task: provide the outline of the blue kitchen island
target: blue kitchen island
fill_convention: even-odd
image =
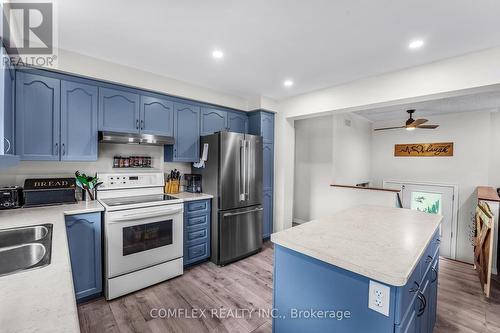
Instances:
[[[379,333],[399,333],[432,332],[436,319],[436,313],[439,255],[439,235],[441,216],[412,210],[373,206],[360,206],[340,212],[333,216],[313,221],[273,234],[270,238],[275,245],[274,260],[274,304],[273,331],[277,333],[306,332]]]

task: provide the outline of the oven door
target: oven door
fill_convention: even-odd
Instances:
[[[105,233],[106,277],[110,278],[182,257],[183,253],[183,204],[169,205],[110,212],[105,213]]]

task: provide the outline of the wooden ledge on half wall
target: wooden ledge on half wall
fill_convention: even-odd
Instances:
[[[498,194],[496,189],[494,187],[484,186],[478,186],[477,189],[477,194],[478,200],[493,201],[495,201],[500,202],[500,198]]]
[[[329,186],[343,188],[347,188],[363,190],[381,191],[397,193],[401,191],[400,190],[394,189],[381,188],[373,187],[367,187],[351,185],[344,185],[336,184],[332,184]]]

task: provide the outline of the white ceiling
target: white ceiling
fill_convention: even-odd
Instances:
[[[57,0],[58,7],[59,46],[62,48],[244,97],[265,96],[278,99],[358,79],[500,45],[500,1],[496,0],[334,0],[254,0],[250,1],[224,0],[184,0],[180,1],[164,0],[136,1],[112,0]],[[411,39],[423,38],[427,44],[419,51],[410,51],[407,46]],[[225,51],[225,58],[217,62],[210,56],[214,47]],[[281,84],[285,78],[292,78],[296,85],[287,89]]]
[[[434,115],[465,112],[472,112],[476,111],[500,109],[500,91],[493,92],[483,93],[457,97],[453,97],[429,101],[372,109],[354,112],[354,113],[364,117],[372,122],[376,122],[394,120],[399,120],[403,121],[409,118],[406,110],[411,109],[415,109],[414,118],[423,118]]]

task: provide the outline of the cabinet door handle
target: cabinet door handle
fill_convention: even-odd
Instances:
[[[409,290],[410,293],[413,293],[418,291],[420,287],[418,282],[414,281],[414,283],[416,286],[416,288],[414,287]]]
[[[4,140],[7,144],[7,148],[4,148],[4,152],[7,153],[9,153],[11,148],[11,144],[9,139],[8,141],[8,139],[4,137]]]
[[[55,143],[55,151],[54,155],[58,155],[59,151],[59,144],[57,143]]]
[[[139,121],[137,118],[136,123],[136,129],[139,129]]]
[[[65,155],[66,151],[65,150],[65,145],[63,142],[62,147],[62,155]]]
[[[419,317],[423,315],[425,311],[427,305],[427,301],[424,295],[420,292],[417,295],[417,296],[421,303],[421,306],[418,312],[417,317]]]
[[[144,129],[144,120],[142,120],[140,121],[141,125],[141,129]]]
[[[438,277],[438,271],[433,267],[431,268],[433,272],[435,275],[434,279],[430,281],[432,282],[431,283],[437,282],[436,281]]]
[[[433,259],[433,257],[429,255],[428,255],[425,261],[427,263],[431,262]]]

